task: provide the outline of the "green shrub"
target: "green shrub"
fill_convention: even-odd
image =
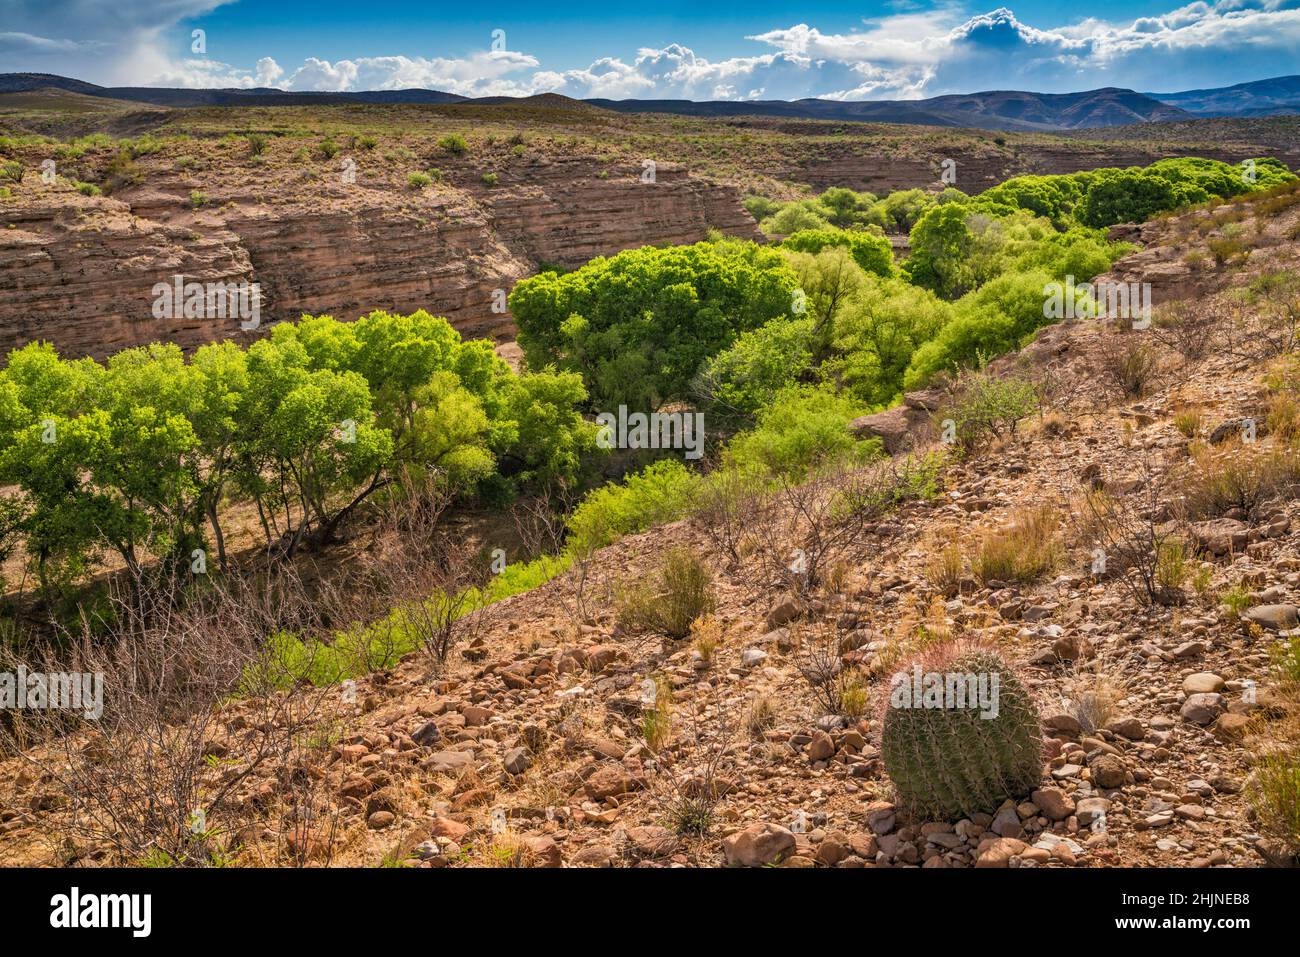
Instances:
[[[692,385],[692,391],[704,400],[713,425],[751,425],[762,410],[770,406],[778,394],[806,375],[814,364],[811,346],[813,326],[812,319],[787,319],[782,317],[744,333],[729,347],[707,360],[698,378]]]
[[[1037,411],[1039,404],[1037,392],[1032,383],[1013,377],[998,378],[983,372],[969,374],[959,383],[957,395],[938,410],[933,416],[941,432],[950,434],[956,447],[964,454],[971,454],[1005,435],[1014,434],[1020,420]]]
[[[822,376],[838,383],[870,406],[889,404],[901,397],[905,375],[918,349],[931,340],[954,318],[954,307],[928,291],[896,278],[885,280],[868,277],[862,286],[836,315],[832,335],[832,353],[822,365]]]
[[[895,275],[895,269],[891,244],[885,236],[863,231],[850,232],[838,229],[803,229],[787,237],[781,244],[784,248],[815,254],[829,247],[841,247],[847,249],[855,262],[866,272],[885,277]]]
[[[409,173],[407,179],[408,185],[414,189],[422,189],[430,185],[433,181],[432,177],[425,173],[416,171]]]
[[[117,152],[107,165],[101,183],[104,192],[111,194],[123,189],[135,186],[143,180],[144,172],[134,161],[132,153],[125,148]]]
[[[439,139],[437,145],[442,149],[455,155],[460,155],[465,153],[468,149],[468,145],[465,139],[459,134],[448,134]]]
[[[850,396],[839,394],[826,387],[796,386],[782,391],[760,414],[756,428],[735,436],[725,452],[725,459],[730,466],[747,473],[798,481],[820,467],[849,462],[866,462],[881,455],[882,447],[879,439],[857,440],[849,433],[848,424],[863,413],[862,405]]]
[[[497,185],[499,181],[499,175],[494,172],[487,172],[482,174],[481,180],[484,185],[489,187],[493,187]]]
[[[255,156],[259,156],[264,154],[268,141],[267,136],[260,134],[249,134],[247,139],[250,155]]]
[[[581,554],[603,547],[627,535],[682,518],[688,513],[699,478],[676,460],[665,458],[624,479],[622,483],[605,485],[591,492],[574,511],[568,522],[570,546]]]
[[[552,365],[582,374],[596,409],[611,410],[624,403],[632,410],[654,410],[671,400],[688,398],[697,372],[709,358],[732,344],[738,335],[790,313],[796,280],[779,253],[747,242],[730,241],[664,248],[643,247],[592,260],[580,268],[564,274],[546,272],[517,282],[509,298],[510,311],[519,328],[519,342],[532,369]]]

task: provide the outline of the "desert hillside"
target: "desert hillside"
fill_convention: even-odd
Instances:
[[[1300,586],[1300,380],[1295,335],[1300,213],[1293,187],[1202,204],[1110,230],[1130,247],[1093,280],[1153,289],[1153,322],[1103,314],[1051,323],[981,370],[940,375],[847,425],[847,434],[879,449],[753,487],[721,481],[694,491],[692,506],[575,551],[550,580],[458,615],[409,600],[447,587],[450,553],[422,551],[446,520],[445,501],[362,527],[343,543],[348,567],[387,570],[368,608],[327,591],[305,600],[303,578],[256,599],[234,589],[159,626],[137,598],[119,614],[141,642],[220,642],[157,673],[159,695],[185,717],[174,724],[156,702],[106,731],[74,728],[58,740],[33,723],[25,752],[0,763],[0,858],[9,865],[106,864],[202,845],[228,863],[266,865],[632,867],[692,866],[1109,868],[1294,865]],[[1032,780],[980,808],[939,815],[903,787],[905,771],[964,805],[963,784],[982,780],[1003,744],[975,723],[979,749],[900,723],[893,676],[973,658],[993,655],[1006,699],[1030,710]],[[558,195],[597,224],[623,214],[596,208],[593,160],[547,158],[492,193],[451,165],[454,188],[410,200],[412,216],[485,216],[457,266],[518,271],[555,231],[528,232]],[[211,708],[181,707],[196,686],[221,674],[211,656],[253,663],[244,636],[277,625],[304,636],[323,607],[327,633],[347,633],[389,606],[406,608],[403,627],[424,637],[414,651],[383,630],[377,666],[338,671],[334,645],[293,644],[293,687],[249,679]],[[383,231],[379,211],[340,191],[338,216],[321,218],[322,195],[290,199],[274,185],[248,187],[222,167],[213,211],[187,210],[177,230],[207,225],[214,257],[272,238],[287,215],[311,215],[313,238],[331,226]],[[183,174],[163,172],[124,200],[88,202],[83,215],[117,217],[121,237],[167,228],[138,223],[139,210],[178,212]],[[704,207],[704,189],[687,173],[667,176],[660,222],[678,241],[714,216],[734,217],[739,202]],[[279,255],[322,278],[342,270],[305,238],[300,248],[252,256],[260,271]],[[536,507],[515,513],[517,537],[556,546],[555,516]],[[199,839],[149,832],[199,798],[207,809]],[[486,550],[502,539],[479,524],[459,531]],[[636,170],[616,166],[628,204],[637,201]],[[82,647],[83,661],[121,668],[126,662]],[[604,241],[577,229],[569,250]],[[438,224],[436,250],[459,234]],[[323,285],[288,285],[306,299]],[[364,285],[337,294],[365,299]]]

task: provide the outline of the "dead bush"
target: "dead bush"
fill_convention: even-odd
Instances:
[[[843,637],[836,629],[827,634],[815,637],[802,636],[796,666],[823,714],[852,717],[859,717],[866,712],[869,696],[865,676],[857,667],[846,665],[843,655],[845,650]]]
[[[1104,383],[1121,397],[1127,399],[1139,398],[1147,394],[1152,387],[1159,370],[1159,360],[1155,351],[1146,343],[1127,335],[1115,335],[1105,338],[1099,353],[1100,363],[1100,375]]]
[[[298,655],[286,655],[279,634],[318,635],[339,620],[345,608],[317,589],[310,594],[293,571],[280,570],[272,578],[217,580],[178,603],[172,583],[141,580],[115,584],[110,596],[116,631],[109,640],[85,622],[78,633],[65,635],[65,646],[23,662],[30,671],[95,676],[103,690],[101,715],[36,710],[25,715],[27,730],[42,743],[21,753],[35,767],[63,812],[64,864],[90,859],[120,865],[199,867],[225,865],[246,849],[251,826],[276,808],[286,809],[286,820],[302,820],[309,811],[314,836],[312,861],[324,864],[332,854],[333,809],[308,773],[307,741],[329,698],[338,701],[338,688],[314,688],[305,681],[314,664]],[[294,864],[292,835],[288,827],[280,832],[281,852]],[[12,748],[32,743],[10,740]]]
[[[1152,323],[1152,334],[1156,340],[1181,356],[1185,362],[1197,361],[1209,352],[1215,343],[1221,326],[1221,318],[1214,309],[1201,302],[1190,300],[1177,300],[1165,304],[1158,309]]]
[[[749,534],[752,518],[765,493],[759,482],[739,469],[723,467],[709,474],[701,484],[694,520],[707,536],[715,551],[733,568],[742,560],[742,544]]]
[[[693,707],[682,739],[658,753],[648,768],[647,792],[651,801],[657,806],[666,826],[680,836],[698,838],[707,837],[715,823],[717,805],[733,790],[734,784],[729,775],[734,765],[731,749],[736,728],[726,704],[704,705],[696,703]]]
[[[861,467],[837,467],[828,469],[799,484],[784,479],[750,519],[762,564],[763,580],[776,587],[807,594],[825,585],[833,570],[845,563],[871,527],[901,503],[934,495],[937,489],[941,459],[935,457],[909,458],[904,460],[883,459]]]
[[[1141,475],[1135,491],[1113,495],[1099,489],[1090,489],[1078,497],[1075,507],[1074,537],[1089,548],[1093,567],[1103,574],[1116,576],[1139,602],[1146,604],[1169,605],[1182,602],[1181,590],[1169,588],[1162,581],[1162,558],[1173,544],[1183,540],[1179,524],[1166,518],[1167,504],[1160,499],[1161,477],[1149,457],[1143,460]]]
[[[490,566],[456,528],[448,528],[443,518],[450,499],[446,493],[430,486],[420,493],[402,497],[390,506],[377,536],[383,545],[373,553],[366,568],[368,582],[390,611],[368,624],[370,640],[365,643],[366,653],[389,661],[392,652],[413,646],[424,649],[437,669],[443,671],[456,647],[470,642],[487,628],[490,613],[485,607],[485,591],[490,575]]]

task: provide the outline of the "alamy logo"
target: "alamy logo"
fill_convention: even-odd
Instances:
[[[51,899],[50,927],[61,929],[92,928],[130,928],[136,938],[148,937],[151,932],[151,894],[82,894],[75,885],[68,894],[56,894]]]
[[[1140,330],[1149,328],[1151,323],[1151,285],[1147,283],[1076,283],[1073,276],[1067,276],[1064,283],[1052,282],[1045,285],[1043,315],[1049,319],[1093,319],[1104,317],[1133,320],[1133,329]]]
[[[704,435],[704,416],[702,412],[647,413],[637,412],[629,414],[625,405],[619,405],[617,414],[608,412],[598,414],[595,421],[602,427],[597,436],[597,445],[603,449],[685,449],[685,459],[698,459],[703,455]]]
[[[1000,684],[999,673],[945,672],[923,672],[919,664],[914,666],[912,673],[896,672],[891,679],[890,706],[894,708],[959,709],[978,709],[983,720],[997,718]]]
[[[170,283],[157,282],[150,291],[154,297],[152,313],[156,319],[194,318],[203,319],[239,319],[241,330],[250,331],[260,326],[261,296],[260,284],[255,282],[185,282],[183,275],[175,275]]]
[[[80,711],[87,720],[98,720],[103,714],[103,685],[104,677],[102,673],[46,673],[29,671],[25,666],[19,665],[15,672],[0,672],[0,710],[57,710]]]

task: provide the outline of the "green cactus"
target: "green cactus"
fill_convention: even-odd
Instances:
[[[924,654],[896,672],[881,707],[882,755],[887,771],[896,788],[900,805],[922,819],[953,820],[978,812],[992,812],[1007,798],[1022,797],[1040,784],[1042,772],[1042,730],[1036,706],[1012,669],[991,649],[958,643]]]

